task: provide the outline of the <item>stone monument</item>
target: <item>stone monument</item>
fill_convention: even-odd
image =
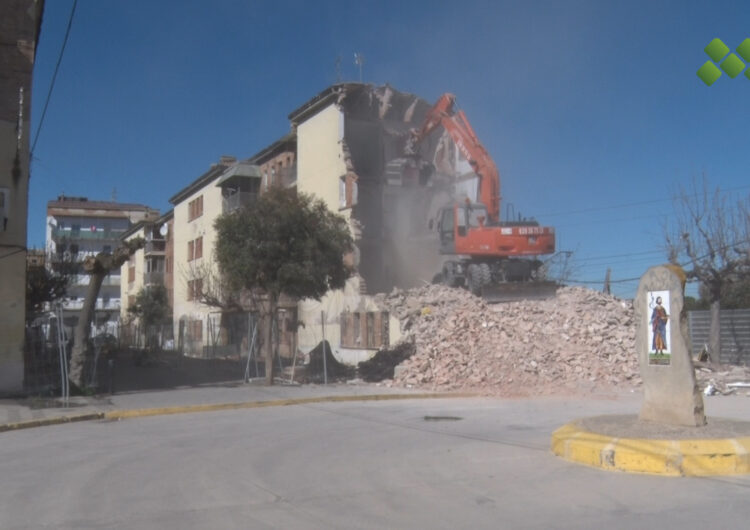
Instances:
[[[683,426],[702,426],[706,424],[702,395],[697,387],[694,368],[688,346],[687,324],[684,312],[684,297],[685,273],[676,265],[665,265],[650,268],[641,278],[634,304],[637,331],[636,346],[644,388],[644,399],[639,418],[643,420]]]

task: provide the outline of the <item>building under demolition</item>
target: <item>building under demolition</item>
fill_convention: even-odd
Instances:
[[[291,113],[288,117],[297,136],[297,189],[324,199],[330,209],[348,217],[358,247],[354,259],[357,275],[349,281],[343,292],[330,293],[321,302],[303,301],[299,307],[299,318],[304,325],[299,332],[299,344],[303,351],[311,349],[323,339],[321,314],[325,315],[328,342],[344,361],[357,362],[398,339],[398,324],[377,306],[370,295],[429,282],[442,269],[438,238],[433,226],[438,209],[457,196],[476,197],[477,177],[450,137],[441,127],[419,144],[414,157],[414,146],[408,146],[410,130],[421,127],[432,104],[414,95],[400,92],[389,86],[348,83],[331,86]]]

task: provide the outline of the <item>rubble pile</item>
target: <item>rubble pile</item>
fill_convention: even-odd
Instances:
[[[400,320],[405,341],[414,343],[416,353],[400,365],[394,378],[394,384],[444,390],[462,389],[504,394],[548,394],[567,390],[574,391],[603,385],[631,389],[641,383],[635,349],[635,327],[632,304],[599,292],[577,287],[559,288],[556,298],[490,305],[465,290],[435,284],[407,291],[395,290],[387,295],[381,295],[380,303]]]
[[[698,387],[706,396],[715,395],[743,395],[750,396],[750,367],[746,366],[740,366],[712,365],[708,363],[698,362],[694,361]]]

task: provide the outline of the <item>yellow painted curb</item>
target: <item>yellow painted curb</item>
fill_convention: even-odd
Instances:
[[[412,399],[430,399],[456,397],[475,397],[475,394],[382,394],[351,396],[352,395],[302,398],[247,402],[224,403],[167,407],[110,411],[104,413],[104,419],[121,419],[152,416],[214,411],[229,410],[300,405],[307,404],[333,402],[362,401],[378,401]]]
[[[89,413],[31,420],[13,423],[0,424],[0,432],[2,432],[67,423],[103,419],[115,420],[151,416],[201,412],[299,405],[332,402],[363,401],[379,401],[413,399],[428,399],[478,397],[478,394],[466,393],[424,393],[420,394],[382,394],[330,396],[262,401],[225,403],[122,410]]]
[[[695,439],[673,440],[616,438],[587,431],[572,422],[559,428],[552,434],[551,447],[553,453],[567,460],[602,469],[635,473],[643,473],[673,476],[708,476],[746,474],[750,472],[750,437],[711,439]]]

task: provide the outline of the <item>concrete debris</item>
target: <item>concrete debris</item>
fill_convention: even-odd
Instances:
[[[380,295],[380,303],[400,320],[405,341],[414,343],[417,352],[399,366],[393,381],[397,385],[430,388],[436,390],[470,390],[493,394],[516,395],[533,395],[590,390],[604,386],[632,389],[641,384],[635,346],[635,328],[632,304],[599,292],[577,287],[563,287],[553,299],[490,305],[463,289],[454,289],[439,285],[430,285],[408,291],[396,290],[387,295]]]
[[[706,396],[713,395],[732,395],[737,394],[740,390],[750,388],[750,367],[745,366],[723,365],[712,365],[708,363],[694,361],[696,370],[696,377],[698,385]]]
[[[413,344],[414,354],[397,366],[392,379],[383,384],[439,390],[460,390],[502,395],[541,395],[617,389],[632,391],[642,384],[635,347],[635,325],[632,303],[600,292],[578,287],[559,288],[556,298],[491,305],[465,290],[438,285],[427,286],[377,295],[376,302],[400,320],[404,343]],[[696,378],[699,388],[707,395],[728,395],[744,391],[750,376],[750,367],[713,365],[695,361]]]

